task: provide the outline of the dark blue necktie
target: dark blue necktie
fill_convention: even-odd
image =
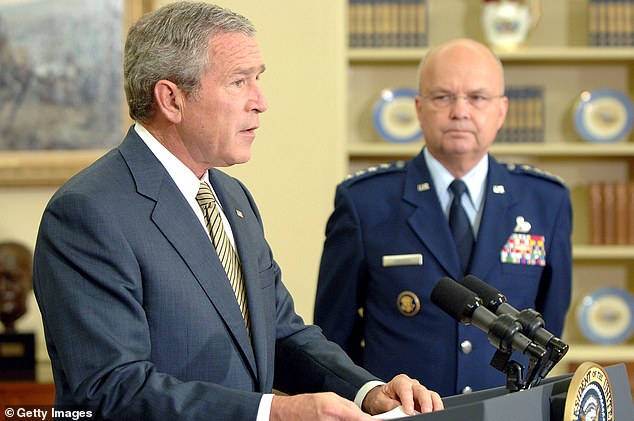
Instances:
[[[454,196],[451,205],[449,215],[449,224],[457,249],[460,259],[463,273],[465,273],[469,265],[474,242],[474,236],[469,219],[461,203],[462,194],[466,191],[466,185],[462,180],[456,179],[449,186]]]

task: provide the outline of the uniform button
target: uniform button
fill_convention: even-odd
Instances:
[[[464,340],[464,341],[460,343],[460,348],[463,354],[468,354],[472,351],[473,347],[472,343],[468,340]]]
[[[463,394],[467,394],[472,392],[472,388],[469,386],[467,386],[463,388],[462,391]]]

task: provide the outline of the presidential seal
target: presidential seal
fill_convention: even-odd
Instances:
[[[405,316],[412,317],[419,313],[420,307],[420,299],[414,292],[410,291],[403,291],[398,295],[397,300],[397,307],[400,313]]]
[[[571,380],[567,394],[563,421],[614,421],[614,410],[612,390],[608,376],[601,366],[595,363],[589,362],[585,362],[576,370]]]

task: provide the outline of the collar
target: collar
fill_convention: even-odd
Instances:
[[[134,126],[134,129],[144,142],[165,168],[180,190],[186,198],[195,198],[197,194],[199,187],[201,181],[206,181],[210,186],[208,172],[206,172],[200,181],[190,169],[186,166],[156,139],[144,126],[137,122]]]
[[[489,161],[487,153],[462,179],[465,183],[467,187],[468,198],[475,210],[480,209],[484,197],[484,193]],[[429,170],[436,193],[443,204],[450,200],[448,189],[451,182],[453,181],[454,177],[438,160],[431,155],[426,147],[423,150],[425,162]]]

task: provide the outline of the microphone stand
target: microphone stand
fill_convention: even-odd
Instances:
[[[543,380],[551,370],[563,357],[567,353],[569,346],[560,339],[552,335],[545,345],[548,354],[540,366],[538,371],[529,385],[534,386]],[[543,328],[544,322],[540,313],[533,309],[528,309],[521,310],[517,316],[517,320],[523,327],[523,333],[530,337],[538,337],[538,328]]]
[[[528,388],[537,384],[542,380],[539,377],[544,370],[543,369],[548,362],[546,357],[548,353],[545,348],[532,342],[528,346],[524,352],[529,358],[529,367],[526,376],[524,380],[524,369],[522,365],[516,361],[510,359],[513,351],[512,346],[512,339],[515,334],[522,332],[522,327],[512,315],[504,314],[498,317],[491,325],[488,335],[489,341],[496,346],[497,350],[492,359],[490,364],[499,371],[505,373],[506,377],[506,387],[510,392],[514,392]]]
[[[550,371],[563,357],[567,353],[569,346],[558,338],[552,337],[545,348],[532,342],[524,352],[529,358],[529,366],[524,380],[524,367],[516,361],[510,359],[513,351],[511,346],[512,338],[515,333],[524,331],[531,338],[532,332],[543,325],[543,321],[539,313],[531,309],[521,310],[517,318],[506,314],[500,315],[491,326],[488,336],[490,341],[496,345],[497,349],[490,363],[494,368],[506,374],[506,387],[510,392],[514,392],[536,386],[545,378]]]
[[[546,353],[542,354],[536,350],[527,349],[524,353],[528,355],[530,362],[526,380],[523,380],[523,367],[515,361],[509,361],[512,350],[499,347],[491,362],[492,366],[507,375],[507,389],[514,391],[538,385],[564,356],[570,348],[567,344],[544,329],[544,321],[540,313],[533,309],[518,311],[509,305],[507,309],[503,310],[503,314],[510,314],[521,327],[521,332],[540,346]],[[486,307],[497,314],[500,306],[507,305],[507,299],[502,293],[473,275],[466,275],[461,282],[480,297],[486,303]],[[508,321],[503,320],[504,326],[500,329],[508,329],[512,336],[516,331],[510,326]],[[498,334],[504,335],[504,330],[500,330]]]

